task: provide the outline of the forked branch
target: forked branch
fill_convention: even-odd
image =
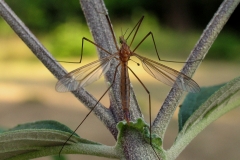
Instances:
[[[239,3],[240,0],[225,0],[221,5],[219,9],[212,19],[189,56],[188,61],[189,62],[197,61],[193,63],[186,63],[186,64],[181,72],[191,77],[201,62],[195,60],[203,59],[217,36],[232,13]],[[0,0],[0,14],[18,35],[49,70],[59,79],[67,73],[56,61],[21,21],[11,10],[3,0]],[[81,5],[95,42],[111,53],[116,53],[116,47],[104,14],[108,13],[107,12],[102,0],[80,0]],[[110,109],[105,108],[103,105],[99,104],[93,111],[104,123],[114,136],[116,139],[117,137],[116,123],[124,118],[122,116],[122,111],[119,93],[120,80],[118,71],[116,74],[116,80],[110,92],[110,101],[111,99]],[[152,128],[154,133],[158,134],[162,139],[165,132],[183,92],[175,87],[173,87],[160,110],[155,120]],[[89,108],[90,108],[96,104],[97,100],[82,88],[81,88],[73,92],[76,97]],[[142,116],[137,103],[136,98],[133,92],[131,92],[131,115],[133,120]],[[113,61],[109,70],[105,76],[108,82],[112,82],[117,64]],[[129,146],[133,144],[142,144],[140,143],[132,143],[136,137],[127,136],[130,142]],[[99,49],[99,54],[101,58],[105,57],[106,53]],[[133,156],[130,149],[129,153],[124,154]],[[140,151],[136,147],[136,153]],[[140,154],[136,156],[142,156]]]

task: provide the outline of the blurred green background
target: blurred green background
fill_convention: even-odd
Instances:
[[[133,27],[143,14],[146,16],[135,41],[138,42],[150,31],[154,32],[159,51],[164,54],[160,56],[184,58],[189,54],[190,50],[196,42],[200,34],[210,20],[217,9],[221,2],[220,0],[210,1],[184,0],[179,3],[172,1],[163,0],[158,2],[154,2],[150,3],[145,0],[134,0],[130,1],[124,0],[116,2],[108,0],[106,3],[112,21],[114,26],[114,29],[118,36],[120,35],[121,27],[123,30]],[[36,0],[33,2],[30,0],[7,0],[7,2],[30,29],[35,33],[51,52],[55,56],[78,56],[82,36],[91,38],[82,13],[77,0],[61,1],[54,0],[48,1]],[[214,44],[206,58],[209,59],[240,61],[239,54],[240,47],[239,43],[240,39],[240,25],[238,22],[239,8],[234,13]],[[148,56],[155,54],[150,37],[141,47],[141,51],[148,52]],[[13,34],[7,28],[1,25],[0,37],[9,37]],[[90,56],[95,55],[95,49],[90,44],[86,50],[86,55]],[[1,24],[4,23],[1,19]]]
[[[0,19],[0,126],[7,127],[12,127],[20,123],[46,119],[53,119],[65,124],[74,129],[86,114],[88,110],[69,93],[61,94],[56,92],[54,88],[56,80],[49,72],[37,59],[5,22],[1,17]],[[135,42],[139,42],[149,31],[153,32],[161,58],[176,61],[184,61],[197,41],[205,27],[221,3],[220,0],[207,1],[185,0],[178,2],[171,0],[152,1],[140,0],[123,0],[119,1],[105,0],[106,5],[117,37],[121,35],[121,30],[131,29],[143,14],[145,18],[137,35]],[[74,0],[63,1],[51,0],[47,1],[41,0],[5,0],[8,4],[45,46],[58,60],[73,61],[78,61],[81,47],[81,40],[83,36],[92,39],[78,1]],[[208,86],[226,82],[240,75],[239,69],[240,65],[240,33],[239,16],[240,12],[238,7],[220,34],[193,78],[201,86]],[[235,110],[224,116],[212,124],[197,137],[180,156],[178,160],[193,159],[197,160],[228,159],[238,159],[240,155],[238,150],[240,143],[238,122],[240,121],[239,110]],[[130,63],[131,67],[139,76],[150,91],[152,96],[153,112],[152,117],[155,117],[170,88],[150,77],[142,68]],[[98,119],[91,115],[77,133],[86,138],[110,145],[114,145],[114,140]],[[147,120],[148,116],[147,95],[137,80],[130,75],[140,105]],[[165,148],[169,148],[173,142],[177,132],[177,111],[171,123],[165,139]],[[150,38],[136,51],[142,55],[157,60],[152,42]],[[82,65],[97,59],[95,47],[86,43]],[[87,87],[87,90],[97,98],[101,96],[105,87],[102,79]],[[101,159],[100,157],[78,156],[69,156],[69,159]],[[62,64],[69,72],[81,65],[75,64]],[[179,71],[183,65],[171,63],[166,63]],[[106,95],[102,103],[108,106],[109,102]],[[51,158],[39,158],[42,160],[46,160]]]

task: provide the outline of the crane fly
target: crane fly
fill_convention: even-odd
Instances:
[[[142,43],[147,37],[151,36],[152,38],[156,53],[158,57],[159,61],[173,62],[174,61],[161,60],[158,53],[153,34],[150,32],[142,39],[136,47],[132,51],[130,48],[135,38],[139,28],[143,20],[144,16],[140,19],[129,34],[125,40],[124,35],[120,35],[120,47],[118,47],[116,39],[110,21],[110,19],[107,14],[106,17],[107,21],[110,28],[117,51],[116,53],[111,53],[94,42],[84,37],[83,36],[82,43],[82,48],[81,52],[80,63],[82,57],[84,40],[88,41],[103,51],[110,55],[106,57],[95,61],[74,70],[64,76],[57,82],[56,87],[57,92],[63,92],[74,91],[79,88],[84,87],[92,83],[100,78],[104,74],[110,69],[111,60],[116,59],[119,61],[115,69],[114,77],[112,83],[102,96],[97,102],[86,116],[79,125],[74,132],[76,131],[87,117],[94,109],[101,99],[113,85],[115,80],[117,71],[120,66],[120,83],[120,89],[121,103],[123,111],[123,116],[127,123],[131,120],[129,111],[130,105],[130,86],[129,71],[135,76],[147,92],[149,96],[149,103],[150,125],[150,136],[151,134],[151,102],[150,93],[142,82],[137,76],[132,69],[128,67],[128,62],[132,56],[136,57],[140,60],[145,71],[151,76],[167,85],[175,87],[188,92],[198,92],[200,89],[197,83],[189,77],[184,74],[177,71],[167,66],[140,55],[135,52],[136,50]],[[129,45],[127,44],[127,40],[134,31],[133,37]],[[66,141],[61,150],[62,150],[67,141],[71,138]],[[150,145],[152,143],[150,137]]]

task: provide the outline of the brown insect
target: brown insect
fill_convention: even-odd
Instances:
[[[107,20],[113,37],[117,52],[113,54],[103,48],[94,42],[84,37],[82,41],[82,48],[84,40],[85,40],[93,44],[97,47],[109,54],[109,56],[96,61],[92,62],[77,69],[72,71],[64,76],[57,82],[56,87],[57,92],[65,92],[77,90],[78,88],[87,86],[100,78],[103,74],[107,72],[110,67],[111,61],[114,58],[118,60],[119,62],[115,70],[114,78],[112,83],[102,97],[98,101],[98,103],[101,99],[113,85],[115,80],[117,71],[120,66],[121,72],[121,81],[120,85],[121,93],[121,101],[123,112],[123,116],[127,123],[131,120],[129,112],[130,102],[130,89],[129,70],[135,76],[145,89],[149,96],[149,103],[150,125],[150,135],[151,133],[151,104],[150,93],[142,82],[137,76],[132,69],[128,67],[128,62],[132,56],[136,57],[140,60],[145,71],[151,75],[151,76],[167,85],[172,86],[176,83],[175,87],[188,92],[196,92],[201,91],[197,83],[189,77],[167,66],[135,53],[135,51],[142,43],[147,37],[151,36],[153,41],[154,45],[159,61],[172,62],[172,61],[161,60],[158,53],[153,34],[150,32],[142,39],[136,47],[132,51],[130,48],[134,40],[140,26],[143,20],[144,16],[141,17],[141,18],[130,33],[128,37],[125,40],[124,35],[120,36],[120,49],[117,44],[116,37],[114,36],[112,27],[108,15],[106,15]],[[93,111],[97,104],[95,105],[92,109],[83,120],[77,128],[77,130],[90,113]],[[130,44],[128,46],[127,41],[128,39],[134,31],[134,34]],[[150,138],[150,143],[152,143],[151,140]],[[71,138],[69,137],[67,141]]]

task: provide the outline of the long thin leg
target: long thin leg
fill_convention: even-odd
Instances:
[[[132,33],[135,29],[137,27],[136,31],[135,32],[131,42],[129,46],[129,48],[130,48],[134,40],[140,26],[144,18],[144,16],[141,17],[141,18],[137,23],[129,34],[127,38],[125,39],[128,40],[128,39]]]
[[[154,38],[153,33],[151,32],[149,32],[139,43],[134,49],[132,52],[136,52],[135,51],[142,43],[142,41],[143,43],[145,39],[150,35],[151,35],[154,45],[155,49],[157,55],[159,60],[161,61],[159,54],[157,50],[156,44]]]
[[[152,145],[152,135],[151,131],[152,127],[151,120],[151,98],[150,93],[146,87],[136,74],[134,72],[131,68],[128,67],[128,68],[132,73],[138,80],[141,84],[147,93],[149,98],[149,119],[150,123],[149,121],[150,127],[150,144],[151,146],[158,158],[160,160],[160,158],[156,152]]]
[[[81,63],[82,59],[83,52],[84,40],[85,40],[91,43],[100,49],[104,51],[110,55],[111,55],[111,53],[100,46],[94,42],[85,37],[83,37],[82,40],[82,46],[81,50],[80,59],[78,62],[73,62],[63,61],[59,61],[57,62],[71,63]]]
[[[113,37],[115,45],[117,50],[119,51],[119,46],[118,48],[117,42],[113,29],[109,16],[107,14],[105,15],[108,22],[109,27]]]
[[[185,62],[173,61],[160,59],[159,53],[158,53],[156,45],[153,34],[152,32],[149,32],[139,43],[134,49],[132,52],[136,52],[135,51],[144,41],[149,35],[151,35],[154,45],[156,53],[158,57],[159,61],[169,62],[180,63],[193,63],[191,62],[201,61],[202,59],[197,60],[189,62]]]
[[[63,149],[66,144],[74,134],[79,128],[86,119],[92,112],[100,101],[105,95],[112,86],[114,84],[116,76],[117,70],[120,64],[118,64],[115,70],[114,77],[112,83],[108,88],[99,99],[97,102],[85,117],[77,127],[74,131],[68,138],[64,143],[60,151],[59,152],[59,158],[60,156],[60,155]]]

